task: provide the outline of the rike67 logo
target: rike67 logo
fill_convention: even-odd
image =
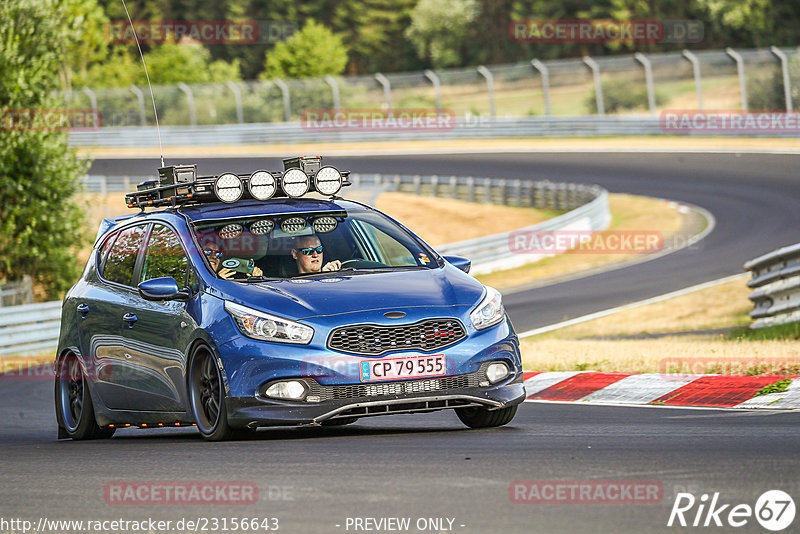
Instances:
[[[674,503],[667,523],[668,527],[676,526],[687,527],[707,527],[711,526],[739,528],[752,523],[753,518],[765,529],[772,531],[782,531],[791,525],[795,517],[795,504],[791,496],[780,490],[769,490],[760,495],[752,508],[749,504],[737,504],[725,503],[720,498],[719,492],[715,492],[712,496],[703,493],[698,500],[692,493],[678,493]]]

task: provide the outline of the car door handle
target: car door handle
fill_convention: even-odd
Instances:
[[[137,316],[133,314],[129,313],[126,313],[123,317],[123,321],[127,322],[129,328],[132,328],[134,323],[138,320]]]
[[[84,304],[79,304],[76,309],[80,313],[82,318],[86,316],[86,314],[90,311],[90,307],[88,305]]]

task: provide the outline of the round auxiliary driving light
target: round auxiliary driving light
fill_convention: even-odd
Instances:
[[[504,379],[508,376],[510,371],[508,367],[505,363],[501,362],[493,362],[487,366],[486,371],[487,378],[489,382],[493,384],[499,382]]]
[[[327,195],[334,195],[341,189],[343,179],[341,173],[336,168],[329,166],[324,166],[317,172],[314,178],[315,188],[320,194]]]
[[[224,226],[218,231],[218,235],[221,239],[226,240],[234,239],[240,236],[243,232],[243,228],[240,224],[232,223]]]
[[[316,233],[327,233],[332,231],[337,228],[338,222],[335,217],[326,216],[315,218],[312,224],[313,228]]]
[[[237,201],[241,198],[243,191],[243,187],[242,180],[236,175],[232,173],[224,173],[219,176],[214,183],[214,190],[215,194],[220,201],[228,203],[232,203]]]
[[[304,382],[297,380],[276,382],[269,386],[264,393],[269,397],[281,399],[302,400],[306,395],[308,391]]]
[[[282,189],[289,197],[296,198],[300,197],[307,193],[310,186],[310,182],[309,178],[304,171],[296,168],[292,168],[285,171],[282,177],[281,182]]]
[[[274,228],[274,222],[269,219],[265,219],[253,223],[249,225],[249,229],[251,234],[256,235],[265,235],[270,233]]]
[[[270,172],[261,170],[253,172],[251,175],[248,182],[248,188],[252,197],[258,200],[268,200],[275,194],[277,185],[274,178]]]
[[[282,231],[288,234],[295,234],[300,232],[305,229],[307,224],[305,219],[300,217],[290,217],[281,222],[280,226]]]

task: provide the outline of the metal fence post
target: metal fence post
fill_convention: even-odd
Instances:
[[[381,73],[374,73],[375,80],[382,85],[384,93],[384,100],[388,110],[392,108],[391,95],[391,84],[389,80],[386,76]]]
[[[401,177],[399,174],[395,174],[393,180],[394,178],[394,181],[395,191],[399,192],[401,189],[401,181],[402,183]]]
[[[597,114],[603,116],[605,113],[602,86],[600,76],[600,71],[599,66],[595,60],[588,56],[585,56],[582,61],[592,70],[595,88],[595,94],[597,109]]]
[[[93,110],[97,110],[97,100],[96,95],[94,91],[87,87],[85,87],[81,90],[89,97],[91,109]]]
[[[421,190],[421,176],[419,175],[414,175],[413,180],[414,187],[414,191],[417,196],[421,196],[422,191]]]
[[[492,181],[490,178],[486,178],[484,181],[485,186],[486,190],[485,192],[486,196],[486,202],[490,204],[492,203],[492,193],[491,189],[492,185]]]
[[[513,183],[514,187],[515,195],[515,206],[522,206],[522,184],[520,179],[515,179]]]
[[[140,122],[140,126],[146,126],[146,116],[144,100],[144,95],[142,91],[137,86],[133,85],[129,88],[135,95],[137,98],[139,108]]]
[[[467,179],[468,200],[471,202],[475,202],[475,181],[474,177],[471,176],[467,178]]]
[[[792,112],[793,109],[791,91],[791,84],[789,70],[788,59],[785,53],[775,46],[771,46],[770,50],[779,60],[781,64],[785,99],[786,112]]]
[[[644,66],[645,77],[647,88],[648,102],[651,115],[656,115],[656,103],[654,85],[652,69],[652,65],[649,59],[642,53],[636,52],[633,57]]]
[[[425,70],[424,75],[427,79],[431,81],[434,89],[437,113],[441,114],[442,107],[440,81],[439,77],[431,70]]]
[[[431,177],[432,189],[432,196],[434,197],[438,197],[438,193],[439,179],[438,175],[434,175]]]
[[[742,104],[742,108],[743,112],[748,112],[748,107],[746,85],[744,66],[744,62],[742,56],[728,46],[725,51],[727,55],[733,59],[736,63],[740,87],[740,91]]]
[[[281,79],[277,78],[272,81],[278,86],[281,91],[282,95],[284,110],[284,118],[285,122],[291,122],[291,114],[290,93],[288,85]]]
[[[702,81],[701,77],[700,64],[699,60],[695,54],[688,50],[683,50],[682,55],[692,64],[693,70],[693,74],[695,82],[698,105],[698,110],[702,111],[703,107],[702,87],[701,83]]]
[[[243,118],[243,114],[241,92],[238,86],[232,81],[227,81],[226,86],[233,92],[235,101],[237,120],[240,125],[244,122]]]
[[[340,99],[340,93],[339,86],[335,78],[327,74],[324,78],[325,82],[331,87],[333,103],[333,107],[336,112],[341,108]]]
[[[550,93],[549,70],[546,65],[536,58],[531,61],[531,66],[540,72],[545,110],[547,116],[551,115]]]
[[[486,81],[488,94],[490,105],[490,114],[493,119],[496,115],[495,99],[494,88],[494,81],[492,73],[484,66],[482,65],[477,68],[478,73],[484,77]]]
[[[456,199],[458,199],[458,190],[457,177],[454,175],[450,177],[450,180],[451,198]]]
[[[196,113],[195,109],[194,98],[192,90],[187,84],[181,82],[176,85],[183,92],[184,92],[187,98],[187,105],[189,113],[191,126],[196,126],[197,124]]]

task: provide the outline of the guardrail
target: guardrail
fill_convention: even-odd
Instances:
[[[375,187],[427,196],[441,197],[514,206],[568,210],[568,212],[541,223],[514,231],[533,232],[560,230],[596,231],[606,228],[610,220],[607,191],[599,186],[543,181],[530,181],[472,177],[368,174],[351,174],[352,187]],[[0,355],[17,354],[40,354],[56,349],[59,333],[61,309],[61,301],[38,304],[0,308]],[[539,254],[515,254],[509,245],[510,231],[436,247],[440,254],[465,256],[473,261],[472,274],[482,274],[501,268],[505,269],[536,261],[546,255]],[[94,192],[128,191],[143,177],[94,175],[84,178],[84,188]]]
[[[17,354],[40,354],[56,348],[59,336],[62,301],[54,301],[43,303],[0,308],[0,355]]]
[[[685,133],[664,128],[659,117],[641,116],[575,116],[571,117],[461,118],[455,119],[453,128],[446,130],[405,130],[401,129],[349,130],[337,131],[304,128],[301,123],[255,123],[201,126],[174,126],[160,128],[164,147],[258,145],[280,143],[293,143],[348,142],[483,139],[506,138],[624,136],[693,135],[689,130]],[[158,148],[158,137],[155,127],[117,127],[86,131],[74,131],[70,133],[69,146],[88,148]],[[695,135],[723,137],[796,137],[796,131],[769,129],[758,131],[711,129],[700,129]]]
[[[800,243],[781,248],[749,261],[744,265],[745,269],[752,272],[752,279],[747,283],[748,287],[756,289],[748,297],[755,305],[749,316],[756,321],[750,325],[753,329],[792,322],[800,321]]]
[[[0,285],[0,307],[16,306],[33,303],[33,295],[32,280],[29,275],[24,275],[22,279]]]

